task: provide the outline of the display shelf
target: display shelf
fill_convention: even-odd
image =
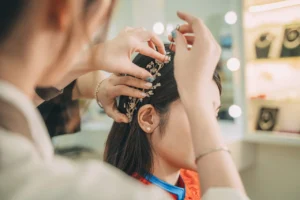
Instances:
[[[260,59],[253,59],[248,61],[248,64],[268,64],[272,63],[270,64],[276,63],[274,64],[279,63],[290,64],[296,67],[300,67],[300,57],[289,57],[285,58],[276,58]]]
[[[286,98],[276,98],[278,99],[272,98],[255,98],[251,97],[247,98],[250,100],[247,102],[251,103],[254,103],[265,102],[272,105],[275,103],[285,104],[288,103],[300,104],[300,98],[291,98],[287,96]]]
[[[300,115],[299,112],[300,92],[299,92],[300,57],[280,57],[280,55],[293,55],[291,54],[282,54],[287,50],[283,48],[286,40],[286,31],[300,23],[300,1],[296,0],[287,1],[281,0],[243,0],[243,19],[242,23],[243,37],[245,55],[244,59],[245,67],[244,75],[246,83],[245,92],[245,110],[246,112],[244,120],[245,128],[245,134],[244,138],[246,142],[261,144],[271,144],[289,146],[300,146],[300,134],[284,132],[277,132],[257,131],[253,129],[257,122],[257,118],[262,107],[272,107],[280,109],[279,113],[276,117],[275,130],[298,131],[300,126],[298,120]],[[257,38],[261,37],[267,32],[267,40],[270,34],[271,36],[270,44],[263,46],[258,42]],[[257,54],[263,55],[262,52],[266,53],[264,57],[270,57],[265,59],[256,59]],[[254,99],[250,96],[263,96],[267,99]]]
[[[287,146],[296,146],[300,147],[300,134],[296,135],[298,134],[281,132],[272,131],[274,132],[260,131],[256,131],[245,135],[244,141],[251,142],[261,144],[271,144]]]

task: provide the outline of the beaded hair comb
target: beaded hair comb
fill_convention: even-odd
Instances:
[[[137,110],[137,105],[138,103],[143,101],[143,99],[128,97],[128,99],[129,99],[127,103],[124,103],[124,107],[126,111],[126,115],[128,118],[130,123],[132,120],[134,112]],[[156,77],[161,77],[160,71],[164,66],[166,64],[155,59],[155,61],[151,61],[146,67],[152,75],[155,81]],[[155,83],[149,90],[145,91],[145,89],[141,90],[146,93],[148,98],[154,95],[154,90],[162,85],[160,84],[162,83]]]

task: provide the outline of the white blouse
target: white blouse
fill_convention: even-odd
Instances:
[[[154,186],[145,186],[116,169],[102,162],[95,161],[91,161],[79,164],[56,156],[54,156],[52,145],[44,124],[40,116],[32,102],[25,95],[12,85],[6,82],[0,81],[0,98],[5,101],[9,102],[22,112],[28,121],[32,136],[33,142],[22,136],[0,128],[0,188],[1,200],[57,200],[61,199],[66,200],[97,200],[101,199],[106,200],[142,200],[165,200],[169,199],[169,195]],[[217,200],[221,199],[228,200],[244,200],[248,199],[237,191],[227,188],[210,189],[204,196],[202,200]]]

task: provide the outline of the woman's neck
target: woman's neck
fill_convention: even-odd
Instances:
[[[180,169],[173,166],[166,161],[164,160],[160,157],[156,155],[154,156],[153,175],[162,180],[172,185],[176,185],[177,184],[180,173]]]

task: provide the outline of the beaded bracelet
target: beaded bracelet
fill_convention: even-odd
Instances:
[[[103,107],[98,98],[98,95],[97,95],[100,90],[100,86],[101,84],[104,80],[104,79],[98,83],[96,87],[94,96],[95,96],[96,101],[100,108],[104,108]]]

